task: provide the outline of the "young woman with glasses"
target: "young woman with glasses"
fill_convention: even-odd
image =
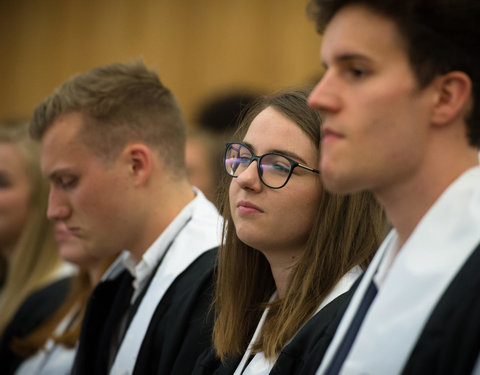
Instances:
[[[385,227],[383,212],[369,193],[360,193],[348,196],[333,195],[324,190],[318,169],[321,117],[307,105],[308,90],[297,90],[264,97],[249,109],[236,134],[239,141],[226,144],[224,163],[229,179],[224,189],[222,209],[225,218],[224,241],[219,251],[215,303],[215,322],[213,336],[215,351],[204,355],[198,360],[197,373],[244,374],[297,373],[301,368],[303,355],[311,345],[327,345],[346,304],[347,292],[371,259],[383,238]]]

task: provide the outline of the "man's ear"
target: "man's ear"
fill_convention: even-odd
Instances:
[[[467,116],[471,108],[472,83],[470,77],[462,71],[453,71],[437,78],[436,87],[438,91],[435,100],[432,118],[432,122],[434,125],[441,126],[447,124],[460,117],[462,119]]]
[[[123,151],[123,156],[128,166],[129,170],[129,174],[134,178],[135,184],[137,186],[143,185],[149,178],[153,170],[153,159],[152,150],[147,146],[140,143],[136,143],[127,145]]]

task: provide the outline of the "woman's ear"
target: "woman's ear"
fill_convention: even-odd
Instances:
[[[472,83],[470,77],[462,71],[453,71],[437,78],[436,87],[437,85],[437,94],[433,111],[432,119],[432,123],[437,126],[442,126],[453,121],[458,117],[465,118],[471,109]]]

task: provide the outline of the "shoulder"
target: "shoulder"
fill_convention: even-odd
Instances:
[[[211,273],[214,269],[216,267],[217,261],[218,247],[213,247],[202,254],[194,261],[191,264],[183,273],[186,274],[195,272],[206,273]]]
[[[168,289],[155,309],[141,347],[135,370],[135,374],[152,373],[191,373],[197,358],[203,351],[211,347],[211,335],[213,323],[212,304],[214,293],[214,270],[216,262],[216,247],[202,254],[183,272],[179,275]]]
[[[281,352],[271,373],[275,375],[297,373],[314,374],[333,337],[345,311],[361,278],[360,276],[358,279],[348,291],[338,296],[315,314],[302,328],[285,348]]]
[[[197,258],[181,273],[175,279],[164,295],[160,304],[167,304],[172,306],[176,304],[184,306],[191,304],[195,304],[201,296],[208,295],[209,300],[213,298],[214,278],[214,272],[217,260],[217,248],[213,248],[203,253]]]
[[[292,340],[290,344],[285,347],[284,351],[299,350],[302,355],[305,353],[305,349],[312,348],[318,344],[319,340],[331,340],[342,317],[352,297],[361,278],[361,276],[352,286],[348,291],[338,296],[320,310],[307,322]]]
[[[230,357],[226,358],[224,362],[221,362],[218,356],[217,356],[214,348],[209,348],[201,354],[198,358],[193,370],[192,375],[230,375],[234,373],[238,366],[242,358],[240,356],[234,357]]]
[[[32,293],[25,301],[22,307],[27,307],[30,305],[34,305],[40,302],[51,301],[55,301],[62,300],[68,294],[73,280],[73,276],[70,276],[59,279]]]
[[[415,346],[404,370],[404,374],[418,374],[435,372],[439,374],[462,373],[470,373],[480,350],[480,299],[477,294],[480,289],[480,243],[476,248],[447,288],[431,314]]]
[[[9,347],[11,340],[15,337],[21,338],[26,336],[47,319],[58,309],[65,299],[70,289],[72,278],[68,277],[57,280],[42,288],[32,293],[22,304],[5,330],[0,343],[0,361],[4,366],[4,370],[7,371],[7,366],[16,366],[21,362],[21,358],[17,355],[13,353]]]
[[[217,256],[218,248],[216,247],[206,251],[200,255],[180,274],[179,274],[170,288],[176,288],[183,285],[196,280],[197,282],[211,278],[215,269],[217,261]],[[195,288],[195,284],[190,284],[190,288]]]
[[[26,300],[22,304],[13,318],[9,326],[13,330],[12,334],[19,337],[25,336],[39,324],[57,310],[65,299],[70,289],[72,281],[72,277],[66,277],[55,281],[42,288],[37,290],[28,296]]]

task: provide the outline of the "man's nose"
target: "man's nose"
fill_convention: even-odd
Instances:
[[[48,202],[47,215],[48,219],[56,221],[57,220],[63,220],[69,217],[71,213],[71,209],[66,199],[53,187],[50,189]]]
[[[310,94],[308,100],[308,104],[311,108],[315,109],[324,114],[335,112],[339,110],[341,103],[340,96],[338,95],[337,84],[333,75],[326,72],[314,88]]]

